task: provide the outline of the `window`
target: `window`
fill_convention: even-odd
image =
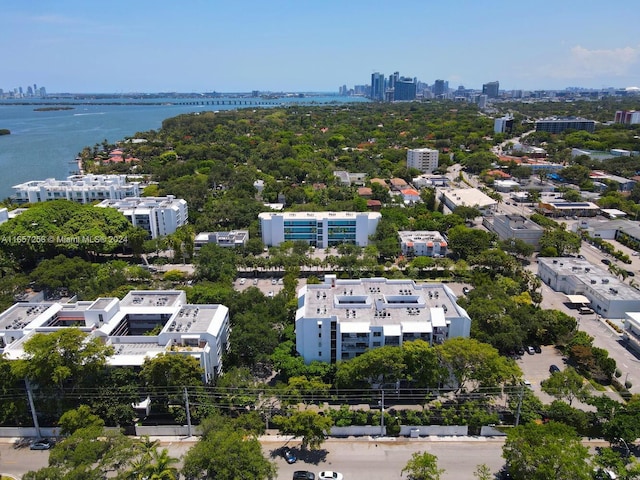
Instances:
[[[322,352],[320,350],[318,353],[319,358],[320,357],[322,356]]]
[[[379,347],[381,346],[381,342],[379,341],[374,341],[373,343],[373,347]]]
[[[375,337],[379,337],[381,336],[381,332],[377,331],[375,331],[374,333],[373,331],[373,336]]]
[[[318,332],[318,338],[322,338],[322,332]]]

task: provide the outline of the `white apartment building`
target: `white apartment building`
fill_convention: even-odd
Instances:
[[[448,252],[448,245],[446,240],[440,232],[436,231],[399,231],[398,233],[400,240],[401,251],[404,256],[410,258],[418,256],[439,257],[445,256]]]
[[[95,201],[112,200],[119,200],[127,198],[140,196],[140,182],[128,182],[126,175],[88,175],[73,175],[64,180],[57,180],[53,178],[26,182],[12,187],[15,191],[11,198],[17,203],[35,203],[53,200],[67,200],[87,204]]]
[[[205,373],[202,381],[209,381],[222,372],[222,359],[229,346],[229,312],[226,306],[217,304],[205,305],[187,305],[185,292],[173,290],[130,291],[121,301],[117,298],[99,298],[93,301],[81,301],[74,303],[44,302],[19,302],[0,314],[0,354],[4,354],[9,360],[16,360],[24,357],[24,342],[37,333],[48,333],[75,326],[90,335],[101,338],[104,343],[114,347],[115,353],[108,359],[111,366],[141,366],[147,358],[152,358],[163,353],[192,356],[198,359]],[[157,336],[148,334],[158,326],[162,327]]]
[[[262,239],[263,243],[268,246],[276,246],[285,241],[294,241],[299,240],[309,243],[309,245],[321,248],[325,248],[345,243],[361,246],[368,245],[369,237],[374,234],[381,217],[380,212],[261,212],[259,216]]]
[[[97,207],[108,208],[114,208],[121,212],[134,226],[142,228],[147,231],[152,239],[174,233],[180,227],[188,223],[188,211],[187,202],[183,199],[176,199],[174,196],[170,195],[165,197],[142,197],[130,198],[119,200],[105,200],[95,206]]]
[[[590,307],[598,314],[605,318],[612,319],[624,319],[627,312],[640,312],[640,291],[621,281],[606,270],[585,260],[571,257],[547,258],[538,257],[538,275],[544,283],[554,290],[569,295],[582,295],[589,299]]]
[[[351,359],[370,349],[390,345],[398,346],[418,338],[435,345],[454,337],[466,337],[470,335],[471,320],[465,310],[456,304],[456,295],[445,284],[429,284],[419,285],[411,280],[391,280],[383,278],[371,278],[351,280],[337,280],[335,275],[326,275],[324,284],[308,284],[298,292],[298,308],[295,321],[297,350],[307,364],[313,361],[332,362]]]
[[[414,168],[419,170],[424,173],[431,173],[438,168],[439,155],[439,151],[435,149],[423,148],[417,149],[409,149],[407,152],[407,168]]]

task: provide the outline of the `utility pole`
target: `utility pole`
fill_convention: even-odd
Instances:
[[[380,436],[384,436],[385,431],[384,428],[384,389],[381,389],[381,431]]]
[[[28,378],[25,378],[25,382],[26,386],[28,399],[33,420],[34,425],[38,439],[41,439],[42,437],[36,411],[30,384]]]
[[[517,408],[515,420],[515,425],[513,426],[517,427],[519,424],[521,409],[523,398],[525,385],[521,385]]]
[[[187,436],[190,437],[192,436],[192,431],[189,402],[189,401],[187,389],[185,386],[184,390],[185,404],[186,413],[187,425]]]

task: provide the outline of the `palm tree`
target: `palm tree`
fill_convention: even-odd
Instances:
[[[150,462],[147,466],[146,471],[146,478],[149,480],[177,480],[178,476],[178,469],[171,465],[178,463],[178,459],[169,455],[168,449],[164,448],[160,451],[154,449],[151,455]]]

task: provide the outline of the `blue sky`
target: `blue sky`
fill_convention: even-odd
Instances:
[[[337,91],[340,85],[369,84],[372,71],[388,74],[395,72],[432,84],[436,78],[448,80],[451,87],[481,88],[482,83],[498,80],[502,89],[558,89],[573,86],[594,88],[640,86],[640,5],[637,0],[594,1],[590,0],[538,0],[533,2],[493,0],[410,0],[392,1],[330,0],[184,0],[180,1],[120,0],[29,0],[3,2],[0,17],[0,42],[4,48],[0,68],[0,88],[7,90],[36,83],[51,92],[270,91]]]

